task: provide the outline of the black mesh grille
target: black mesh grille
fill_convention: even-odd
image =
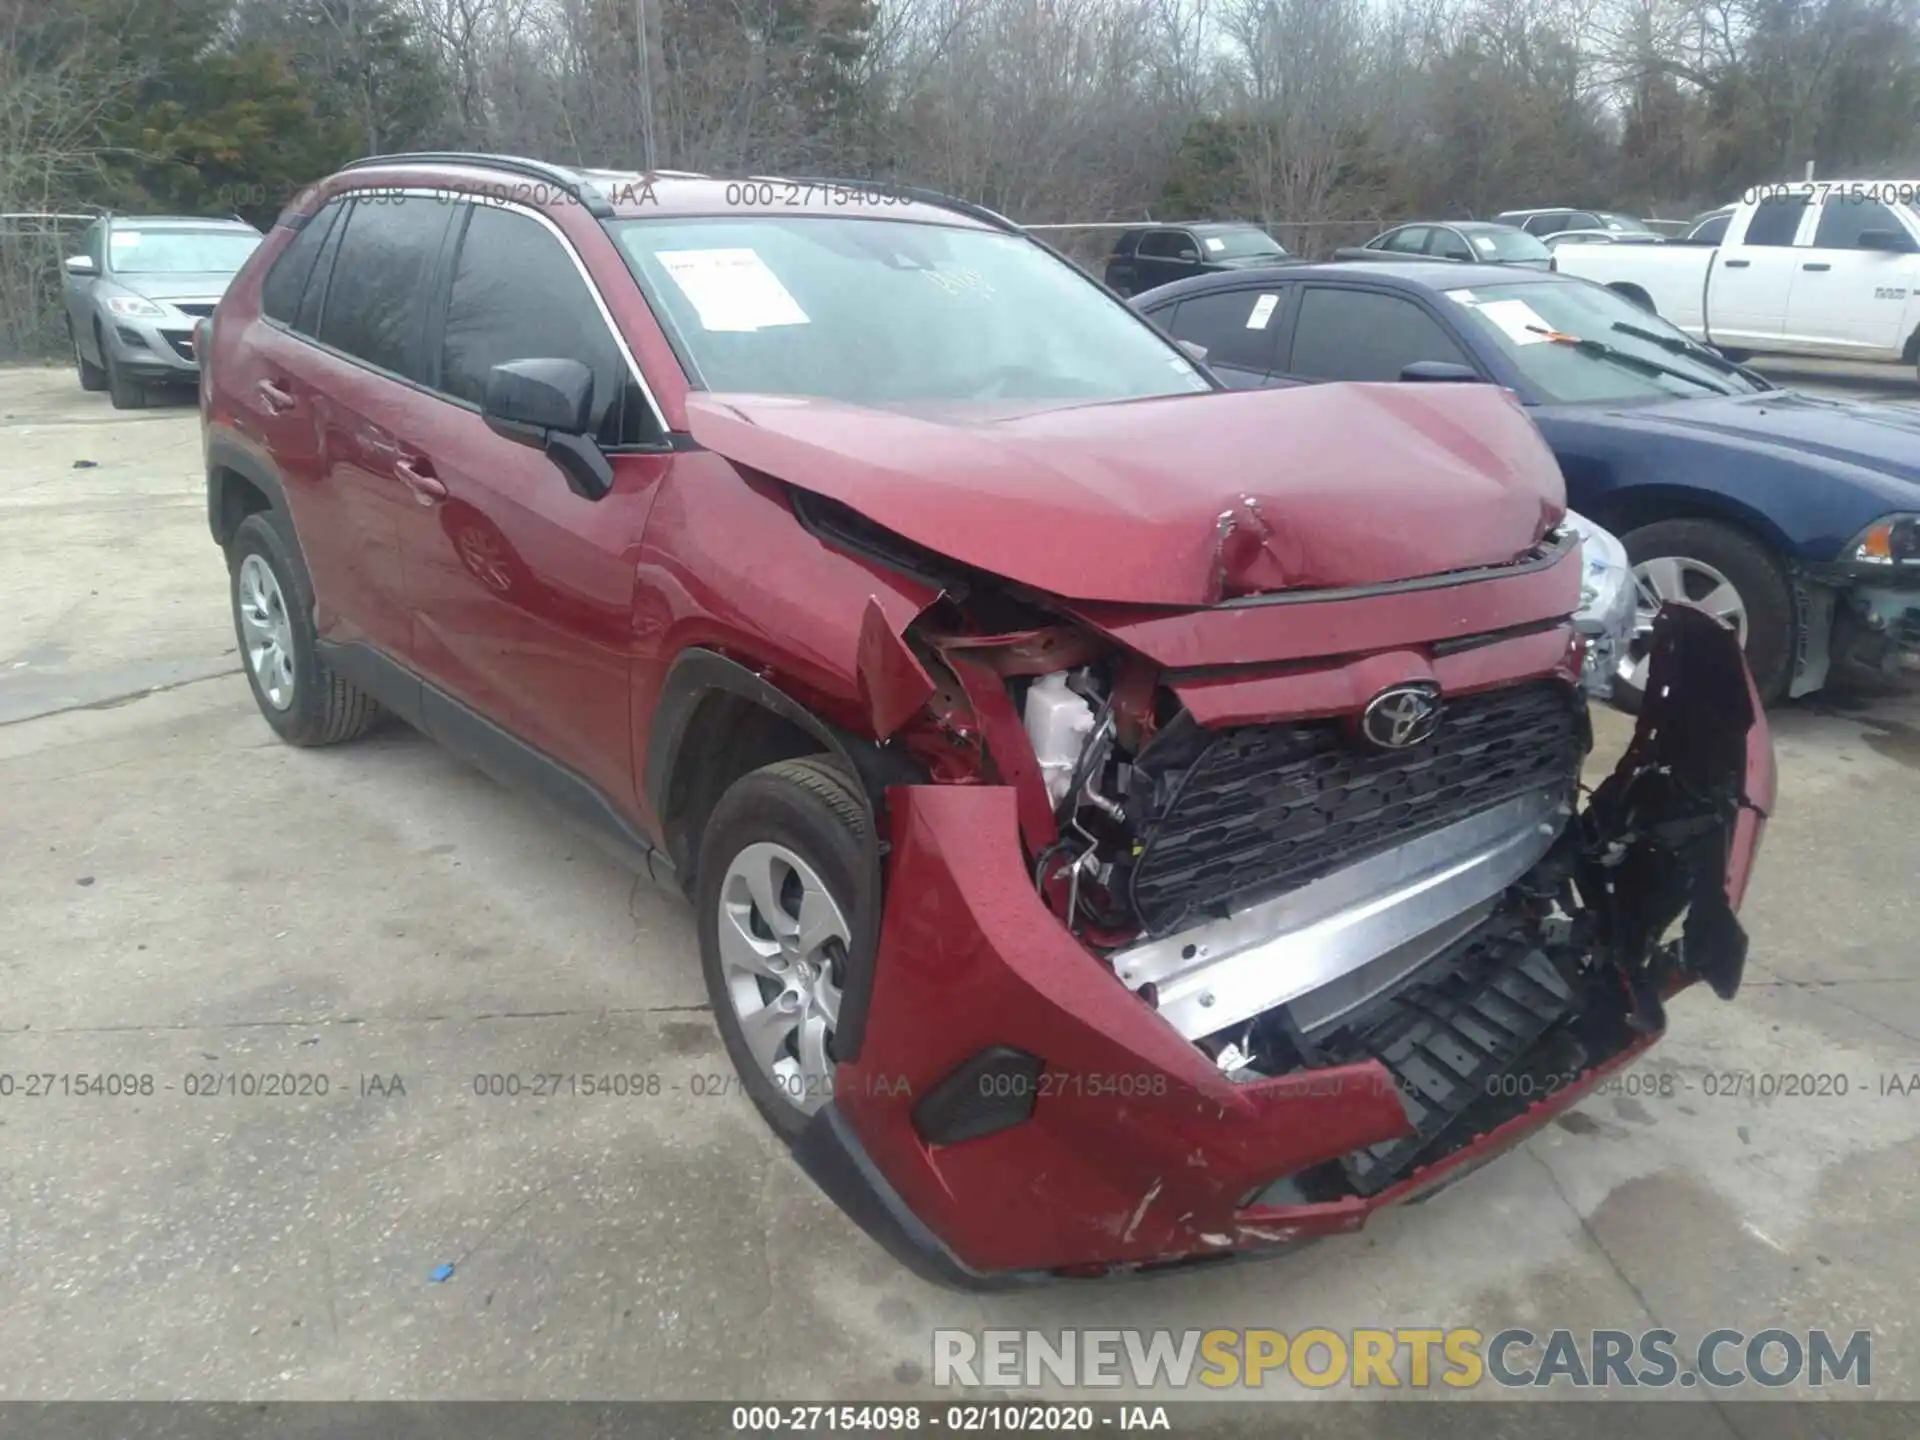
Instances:
[[[1160,934],[1285,892],[1359,859],[1528,791],[1563,787],[1571,796],[1588,737],[1576,692],[1559,682],[1539,682],[1450,701],[1431,740],[1403,751],[1376,752],[1349,740],[1337,720],[1250,727],[1208,733],[1176,722],[1143,753],[1131,793],[1144,804],[1129,893],[1147,933]]]

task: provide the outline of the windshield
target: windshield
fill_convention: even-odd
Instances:
[[[1539,238],[1517,229],[1492,231],[1467,231],[1465,236],[1478,256],[1505,261],[1518,261],[1550,258],[1551,251]]]
[[[1265,232],[1250,228],[1208,233],[1204,232],[1199,237],[1209,259],[1237,259],[1264,256],[1285,256],[1287,252]]]
[[[1625,326],[1689,344],[1684,332],[1601,286],[1583,283],[1524,283],[1449,290],[1446,296],[1467,311],[1483,336],[1499,347],[1523,374],[1546,403],[1615,402],[1679,396],[1695,397],[1715,392],[1757,393],[1759,387],[1738,375],[1715,368],[1701,359],[1616,329]],[[1673,376],[1639,372],[1606,356],[1587,353],[1536,332],[1532,327],[1597,342],[1682,373]],[[1699,376],[1698,385],[1680,376]]]
[[[820,397],[873,406],[931,401],[1104,401],[1187,394],[1213,389],[1197,367],[1154,328],[1043,248],[1014,234],[884,219],[789,216],[616,221],[610,227],[656,310],[669,323],[694,382],[712,390]]]
[[[238,271],[263,237],[243,231],[122,229],[110,231],[111,265],[118,274],[171,274],[208,273],[231,274]]]

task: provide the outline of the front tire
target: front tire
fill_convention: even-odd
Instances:
[[[111,404],[114,409],[123,410],[145,408],[148,396],[144,384],[126,373],[121,367],[103,336],[96,331],[105,365],[105,375]]]
[[[834,1068],[831,1043],[850,966],[867,958],[849,953],[863,932],[855,904],[872,828],[871,813],[856,781],[835,761],[824,755],[769,764],[733,783],[715,807],[700,841],[694,899],[702,964],[718,1030],[748,1095],[778,1136],[792,1145],[812,1115],[832,1099]]]
[[[297,552],[270,512],[256,512],[241,522],[228,547],[231,602],[242,664],[262,716],[284,741],[303,748],[348,742],[364,733],[378,713],[376,702],[330,670],[319,657],[314,628],[312,587]]]
[[[1648,635],[1659,604],[1668,599],[1689,599],[1732,625],[1740,635],[1761,703],[1772,704],[1787,691],[1795,649],[1795,614],[1790,586],[1782,569],[1769,552],[1745,532],[1718,521],[1679,519],[1657,522],[1621,536],[1633,568],[1640,601],[1633,641],[1617,672],[1613,696],[1621,709],[1638,714],[1646,680]]]
[[[77,334],[70,320],[67,326],[80,386],[84,392],[97,393],[106,389],[108,385],[107,372],[101,367],[86,359],[78,344]]]

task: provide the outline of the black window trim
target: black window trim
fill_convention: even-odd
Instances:
[[[264,322],[310,340],[315,338],[297,329],[295,324],[303,307],[307,290],[318,280],[322,288],[320,297],[321,313],[324,313],[324,293],[332,268],[328,247],[342,222],[341,217],[352,209],[352,196],[343,195],[329,198],[310,215],[302,217],[301,225],[287,227],[294,237],[274,256],[261,277],[259,318]],[[323,233],[294,300],[292,318],[285,320],[268,315],[265,309],[266,289],[278,269],[287,262],[288,253],[310,225],[320,220],[337,203],[342,209],[329,223],[327,231]],[[319,269],[324,258],[327,262],[327,273],[323,276]]]
[[[586,287],[620,355],[643,394],[662,440],[656,445],[618,447],[609,453],[656,453],[672,448],[672,433],[654,391],[615,322],[601,292],[569,238],[551,219],[536,208],[494,196],[464,195],[450,198],[445,188],[417,186],[392,187],[369,184],[345,188],[327,197],[323,205],[337,199],[357,201],[364,195],[419,197],[441,204],[484,205],[525,215],[542,225],[559,242]],[[429,277],[429,296],[421,340],[428,357],[425,367],[437,379],[439,362],[437,352],[454,254],[448,243],[456,231],[464,233],[470,209],[446,225]],[[392,372],[262,314],[259,319],[295,339],[367,371],[477,414],[480,408],[414,378]],[[323,302],[319,324],[323,324],[325,307]]]
[[[1288,367],[1292,365],[1299,313],[1309,288],[1324,288],[1382,295],[1409,302],[1426,314],[1456,346],[1484,383],[1502,383],[1491,375],[1475,346],[1439,307],[1431,292],[1424,289],[1407,289],[1387,284],[1369,283],[1358,277],[1295,277],[1293,294],[1289,296],[1276,351],[1276,365],[1269,376],[1305,384],[1347,383],[1300,375]]]

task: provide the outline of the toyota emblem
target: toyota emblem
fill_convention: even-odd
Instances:
[[[1438,686],[1425,682],[1396,685],[1380,692],[1369,701],[1361,717],[1360,730],[1367,741],[1380,749],[1400,750],[1418,745],[1428,740],[1435,733],[1442,709]]]

